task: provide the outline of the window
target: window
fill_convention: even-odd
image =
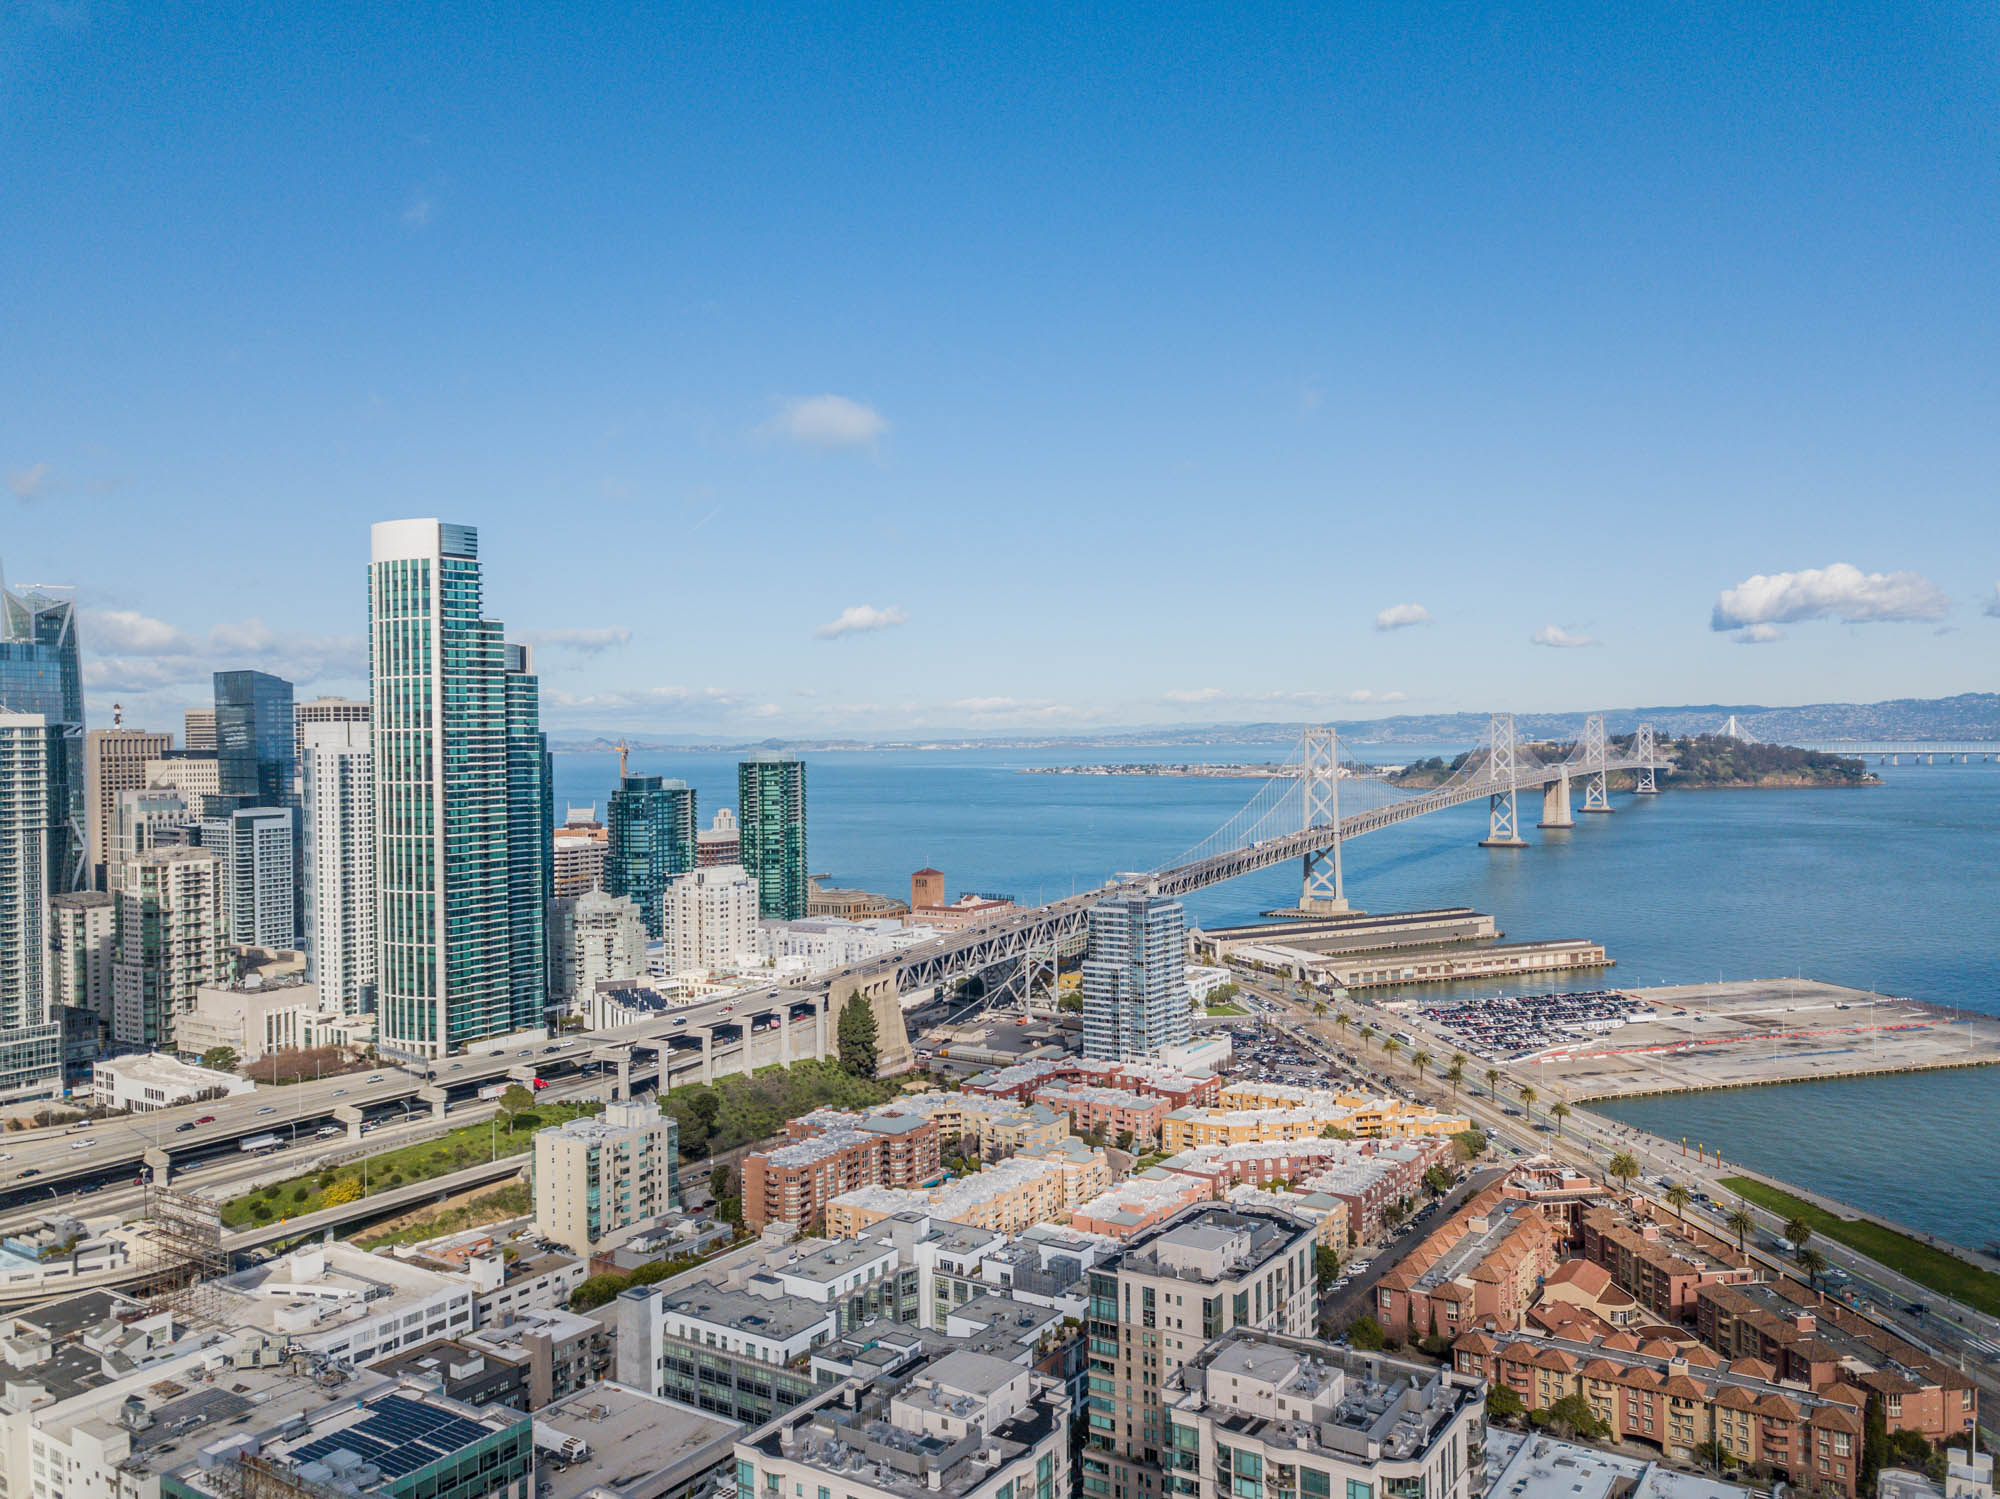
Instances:
[[[1346,1485],[1346,1499],[1373,1499],[1373,1485],[1367,1481],[1348,1479]]]
[[[1330,1476],[1326,1472],[1311,1468],[1301,1468],[1299,1476],[1300,1490],[1305,1499],[1330,1499],[1331,1489]]]

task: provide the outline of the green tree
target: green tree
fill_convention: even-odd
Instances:
[[[1813,1235],[1812,1225],[1802,1216],[1794,1216],[1785,1222],[1783,1230],[1785,1238],[1789,1240],[1795,1250],[1803,1250]]]
[[[1319,1289],[1324,1292],[1331,1288],[1334,1281],[1338,1279],[1340,1270],[1340,1257],[1335,1249],[1321,1244],[1315,1250],[1314,1259],[1317,1284]]]
[[[1062,994],[1057,1002],[1059,1010],[1067,1012],[1078,1013],[1082,1012],[1084,1008],[1084,1002],[1080,993],[1074,992],[1070,992]]]
[[[1582,1395],[1573,1392],[1558,1398],[1548,1408],[1531,1413],[1537,1425],[1544,1425],[1558,1436],[1565,1439],[1601,1440],[1609,1435],[1609,1426],[1596,1413]]]
[[[878,1027],[869,1001],[857,992],[849,998],[839,1017],[837,1032],[839,1064],[852,1077],[874,1079],[878,1064],[877,1041]]]
[[[1497,1097],[1497,1085],[1501,1075],[1497,1068],[1489,1066],[1485,1071],[1484,1078],[1487,1084],[1489,1097]]]
[[[1488,1141],[1484,1131],[1475,1126],[1459,1132],[1453,1136],[1456,1150],[1466,1162],[1474,1161],[1484,1154],[1488,1146]]]
[[[621,1274],[601,1274],[591,1276],[579,1283],[571,1293],[570,1308],[576,1311],[588,1311],[608,1303],[630,1285],[628,1277]]]
[[[1677,1218],[1684,1222],[1686,1209],[1692,1201],[1692,1193],[1683,1183],[1675,1182],[1664,1192],[1664,1198],[1669,1207],[1675,1212]]]
[[[717,1163],[711,1167],[709,1182],[711,1195],[718,1201],[736,1194],[732,1168],[726,1163]]]
[[[235,1050],[227,1046],[215,1046],[200,1054],[200,1065],[213,1070],[232,1073],[237,1070],[240,1060]]]
[[[1558,1138],[1562,1135],[1563,1123],[1571,1114],[1570,1106],[1562,1100],[1557,1100],[1547,1111],[1551,1119],[1555,1121]]]
[[[1435,1195],[1441,1195],[1450,1190],[1454,1182],[1453,1175],[1443,1166],[1434,1164],[1425,1171],[1422,1178],[1423,1186]]]
[[[513,1133],[517,1118],[531,1110],[534,1105],[534,1095],[528,1087],[518,1082],[507,1085],[499,1100],[500,1111],[505,1116],[509,1134]]]
[[[1518,1393],[1505,1384],[1494,1383],[1488,1386],[1486,1411],[1489,1419],[1505,1422],[1518,1421],[1525,1411],[1525,1405]]]
[[[1748,1234],[1755,1229],[1755,1218],[1746,1205],[1740,1201],[1728,1214],[1725,1221],[1727,1228],[1737,1237],[1739,1253],[1744,1252]]]
[[[1451,1087],[1454,1101],[1456,1101],[1465,1076],[1465,1059],[1462,1053],[1454,1055],[1443,1074],[1444,1078]]]
[[[1340,1010],[1334,1014],[1333,1024],[1339,1032],[1344,1033],[1352,1026],[1352,1020],[1346,1011]]]
[[[1516,1092],[1523,1105],[1528,1119],[1532,1124],[1533,1116],[1533,1106],[1539,1096],[1538,1091],[1530,1084],[1522,1084]]]
[[[1376,1318],[1367,1313],[1348,1324],[1345,1335],[1350,1347],[1361,1350],[1382,1350],[1386,1343],[1386,1334]]]
[[[1382,1043],[1382,1048],[1385,1058],[1392,1059],[1402,1050],[1402,1044],[1392,1035],[1385,1038]]]
[[[1419,1082],[1421,1082],[1426,1069],[1434,1064],[1434,1058],[1427,1050],[1419,1049],[1412,1055],[1411,1064],[1415,1071]]]
[[[1807,1247],[1798,1250],[1796,1260],[1800,1268],[1806,1275],[1811,1288],[1818,1291],[1820,1278],[1827,1268],[1827,1259],[1818,1250]]]
[[[1364,1049],[1372,1049],[1376,1032],[1373,1025],[1365,1022],[1359,1028],[1358,1034],[1364,1045]]]
[[[1627,1151],[1620,1151],[1611,1157],[1606,1168],[1607,1174],[1619,1182],[1622,1188],[1629,1191],[1631,1182],[1641,1176],[1641,1167],[1635,1156]]]

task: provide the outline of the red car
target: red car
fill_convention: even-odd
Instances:
[[[201,1116],[194,1122],[198,1125],[203,1125],[215,1123],[215,1116]]]
[[[549,1086],[546,1080],[536,1076],[532,1081],[532,1089],[538,1091],[544,1089]]]

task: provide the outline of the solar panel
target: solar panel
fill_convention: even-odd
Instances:
[[[344,1429],[294,1449],[290,1457],[295,1464],[326,1460],[339,1451],[346,1450],[379,1469],[387,1477],[398,1478],[457,1452],[491,1434],[490,1428],[399,1395],[388,1396],[375,1404],[363,1419]]]

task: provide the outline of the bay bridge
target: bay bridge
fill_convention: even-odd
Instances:
[[[1657,795],[1659,771],[1671,769],[1651,724],[1644,722],[1623,746],[1606,735],[1603,715],[1587,717],[1582,735],[1557,759],[1544,759],[1547,745],[1531,746],[1517,736],[1513,714],[1493,714],[1481,742],[1437,785],[1342,815],[1341,786],[1370,779],[1387,786],[1370,767],[1342,763],[1335,729],[1309,726],[1293,756],[1239,813],[1201,843],[1154,870],[1125,876],[1080,895],[1017,911],[847,970],[836,981],[842,990],[910,992],[944,986],[969,975],[1003,967],[1022,973],[1038,962],[1047,969],[1059,948],[1082,937],[1090,908],[1108,898],[1149,891],[1176,896],[1296,860],[1301,868],[1301,910],[1328,913],[1346,910],[1340,850],[1346,841],[1484,798],[1489,808],[1484,848],[1523,848],[1521,801],[1541,792],[1540,828],[1573,828],[1576,815],[1609,814],[1612,775],[1628,774],[1634,795]]]

